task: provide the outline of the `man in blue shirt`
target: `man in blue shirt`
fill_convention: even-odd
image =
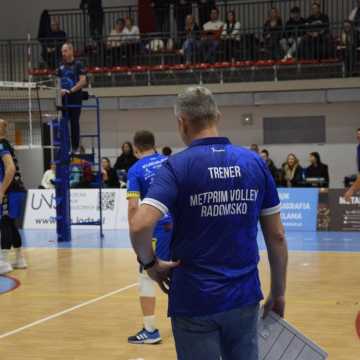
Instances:
[[[257,226],[260,219],[267,247],[271,272],[271,290],[264,306],[265,316],[271,309],[284,316],[287,257],[287,246],[280,217],[280,203],[274,181],[265,164],[257,154],[246,149],[232,145],[229,140],[218,136],[219,111],[213,96],[208,89],[201,87],[191,87],[178,96],[175,110],[180,134],[188,149],[169,158],[159,171],[141,206],[129,223],[132,242],[140,261],[148,270],[149,276],[159,284],[163,291],[169,294],[169,310],[179,360],[217,360],[221,357],[227,360],[258,360],[257,329],[259,306],[262,296],[257,266],[259,259],[257,240]],[[151,247],[151,235],[156,222],[168,211],[172,214],[174,227],[170,251],[173,262],[165,262],[157,259]]]
[[[128,176],[127,196],[128,202],[128,218],[130,223],[138,209],[140,201],[144,199],[150,186],[153,182],[157,175],[158,171],[168,158],[157,153],[155,149],[155,139],[152,133],[144,130],[136,133],[134,137],[134,142],[135,152],[139,160],[129,169]],[[140,302],[143,314],[143,320],[144,328],[135,335],[128,338],[129,343],[138,344],[153,344],[161,342],[160,334],[155,325],[155,297],[156,287],[154,281],[150,279],[146,272],[146,266],[141,266],[140,271],[139,288]],[[171,237],[171,219],[169,215],[165,214],[157,223],[152,234],[153,244],[156,250],[156,255],[159,259],[166,260],[170,259],[169,249]]]
[[[350,188],[345,194],[345,199],[350,202],[353,195],[360,191],[360,128],[358,129],[357,130],[357,139],[358,143],[357,150],[357,160],[358,174],[359,174],[356,180]]]
[[[74,51],[72,43],[66,43],[62,46],[61,53],[62,51],[63,62],[57,70],[57,75],[60,79],[61,87],[62,104],[65,110],[63,113],[65,117],[66,113],[69,117],[71,129],[71,144],[73,153],[75,153],[79,150],[80,140],[80,124],[81,106],[84,95],[82,90],[87,84],[86,71],[82,64],[74,58]],[[67,105],[73,106],[75,107],[66,107]]]

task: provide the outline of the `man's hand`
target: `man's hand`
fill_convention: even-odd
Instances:
[[[61,96],[66,96],[64,95],[70,94],[70,91],[66,89],[61,89]]]
[[[3,191],[1,189],[0,192],[0,206],[3,202],[3,200],[5,195]]]
[[[284,317],[285,307],[285,297],[283,296],[274,297],[270,294],[266,300],[263,307],[264,309],[263,318],[267,318],[265,317],[272,311],[279,315],[279,316],[283,318]]]
[[[353,197],[354,193],[354,192],[351,187],[344,195],[344,197],[347,202],[351,202],[351,198]]]
[[[169,293],[170,283],[170,274],[171,270],[179,266],[180,262],[166,261],[157,260],[157,263],[151,268],[147,270],[149,276],[152,280],[156,281],[163,292],[167,294]]]

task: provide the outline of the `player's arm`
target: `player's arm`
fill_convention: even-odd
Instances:
[[[4,165],[5,172],[4,173],[4,178],[1,184],[0,191],[0,199],[1,203],[4,196],[14,178],[16,170],[16,168],[11,155],[7,153],[2,156],[2,160]]]
[[[128,198],[128,218],[129,226],[131,221],[133,219],[136,212],[139,208],[139,199],[138,197],[134,197],[132,198]]]
[[[72,93],[75,93],[81,90],[85,87],[87,86],[87,79],[86,75],[80,75],[79,80],[75,85],[75,86],[70,89],[71,94]]]
[[[261,217],[260,221],[267,249],[270,267],[271,279],[270,294],[264,305],[264,317],[272,310],[282,317],[284,316],[287,269],[288,255],[287,242],[285,236],[284,228],[282,224],[279,211],[278,213]]]
[[[353,195],[360,191],[360,173],[357,177],[356,181],[353,184],[345,194],[345,199],[348,201],[350,201]]]

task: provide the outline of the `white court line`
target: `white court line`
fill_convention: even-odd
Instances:
[[[107,298],[125,291],[138,285],[138,283],[134,283],[125,287],[111,292],[99,297],[82,303],[62,311],[41,319],[16,329],[0,335],[0,339],[3,339],[7,337],[11,336],[28,329],[64,315],[81,308],[92,304],[100,301]]]

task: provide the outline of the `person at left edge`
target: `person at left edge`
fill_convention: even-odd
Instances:
[[[134,137],[135,154],[140,159],[129,169],[128,176],[127,198],[128,200],[128,218],[130,223],[138,210],[139,204],[146,196],[149,188],[156,178],[158,171],[166,161],[167,157],[157,153],[155,149],[155,139],[153,134],[149,131],[143,130],[136,133]],[[146,265],[140,263],[139,290],[139,294],[143,317],[143,329],[133,336],[128,337],[128,342],[132,344],[155,344],[161,341],[160,331],[156,328],[155,319],[156,287],[155,282],[148,277]],[[169,215],[165,215],[157,223],[153,232],[153,244],[157,257],[165,261],[170,259],[170,242],[172,234],[172,220]]]
[[[62,46],[61,53],[62,51],[63,62],[57,70],[57,75],[60,79],[61,85],[62,104],[65,108],[62,115],[65,116],[65,112],[69,116],[71,132],[71,140],[72,152],[75,153],[78,151],[80,143],[80,124],[81,106],[83,98],[83,94],[82,90],[87,84],[87,78],[85,69],[80,61],[74,59],[74,49],[72,43],[66,43]],[[77,106],[66,109],[66,105]]]
[[[24,269],[28,267],[22,251],[22,239],[15,221],[22,217],[23,206],[26,195],[26,190],[22,178],[16,155],[12,146],[6,138],[8,123],[4,120],[0,118],[0,212],[1,220],[0,224],[1,234],[1,245],[3,258],[0,257],[0,265],[6,263],[10,272],[12,268],[19,269]],[[15,250],[15,261],[11,265],[9,259],[11,248]]]

